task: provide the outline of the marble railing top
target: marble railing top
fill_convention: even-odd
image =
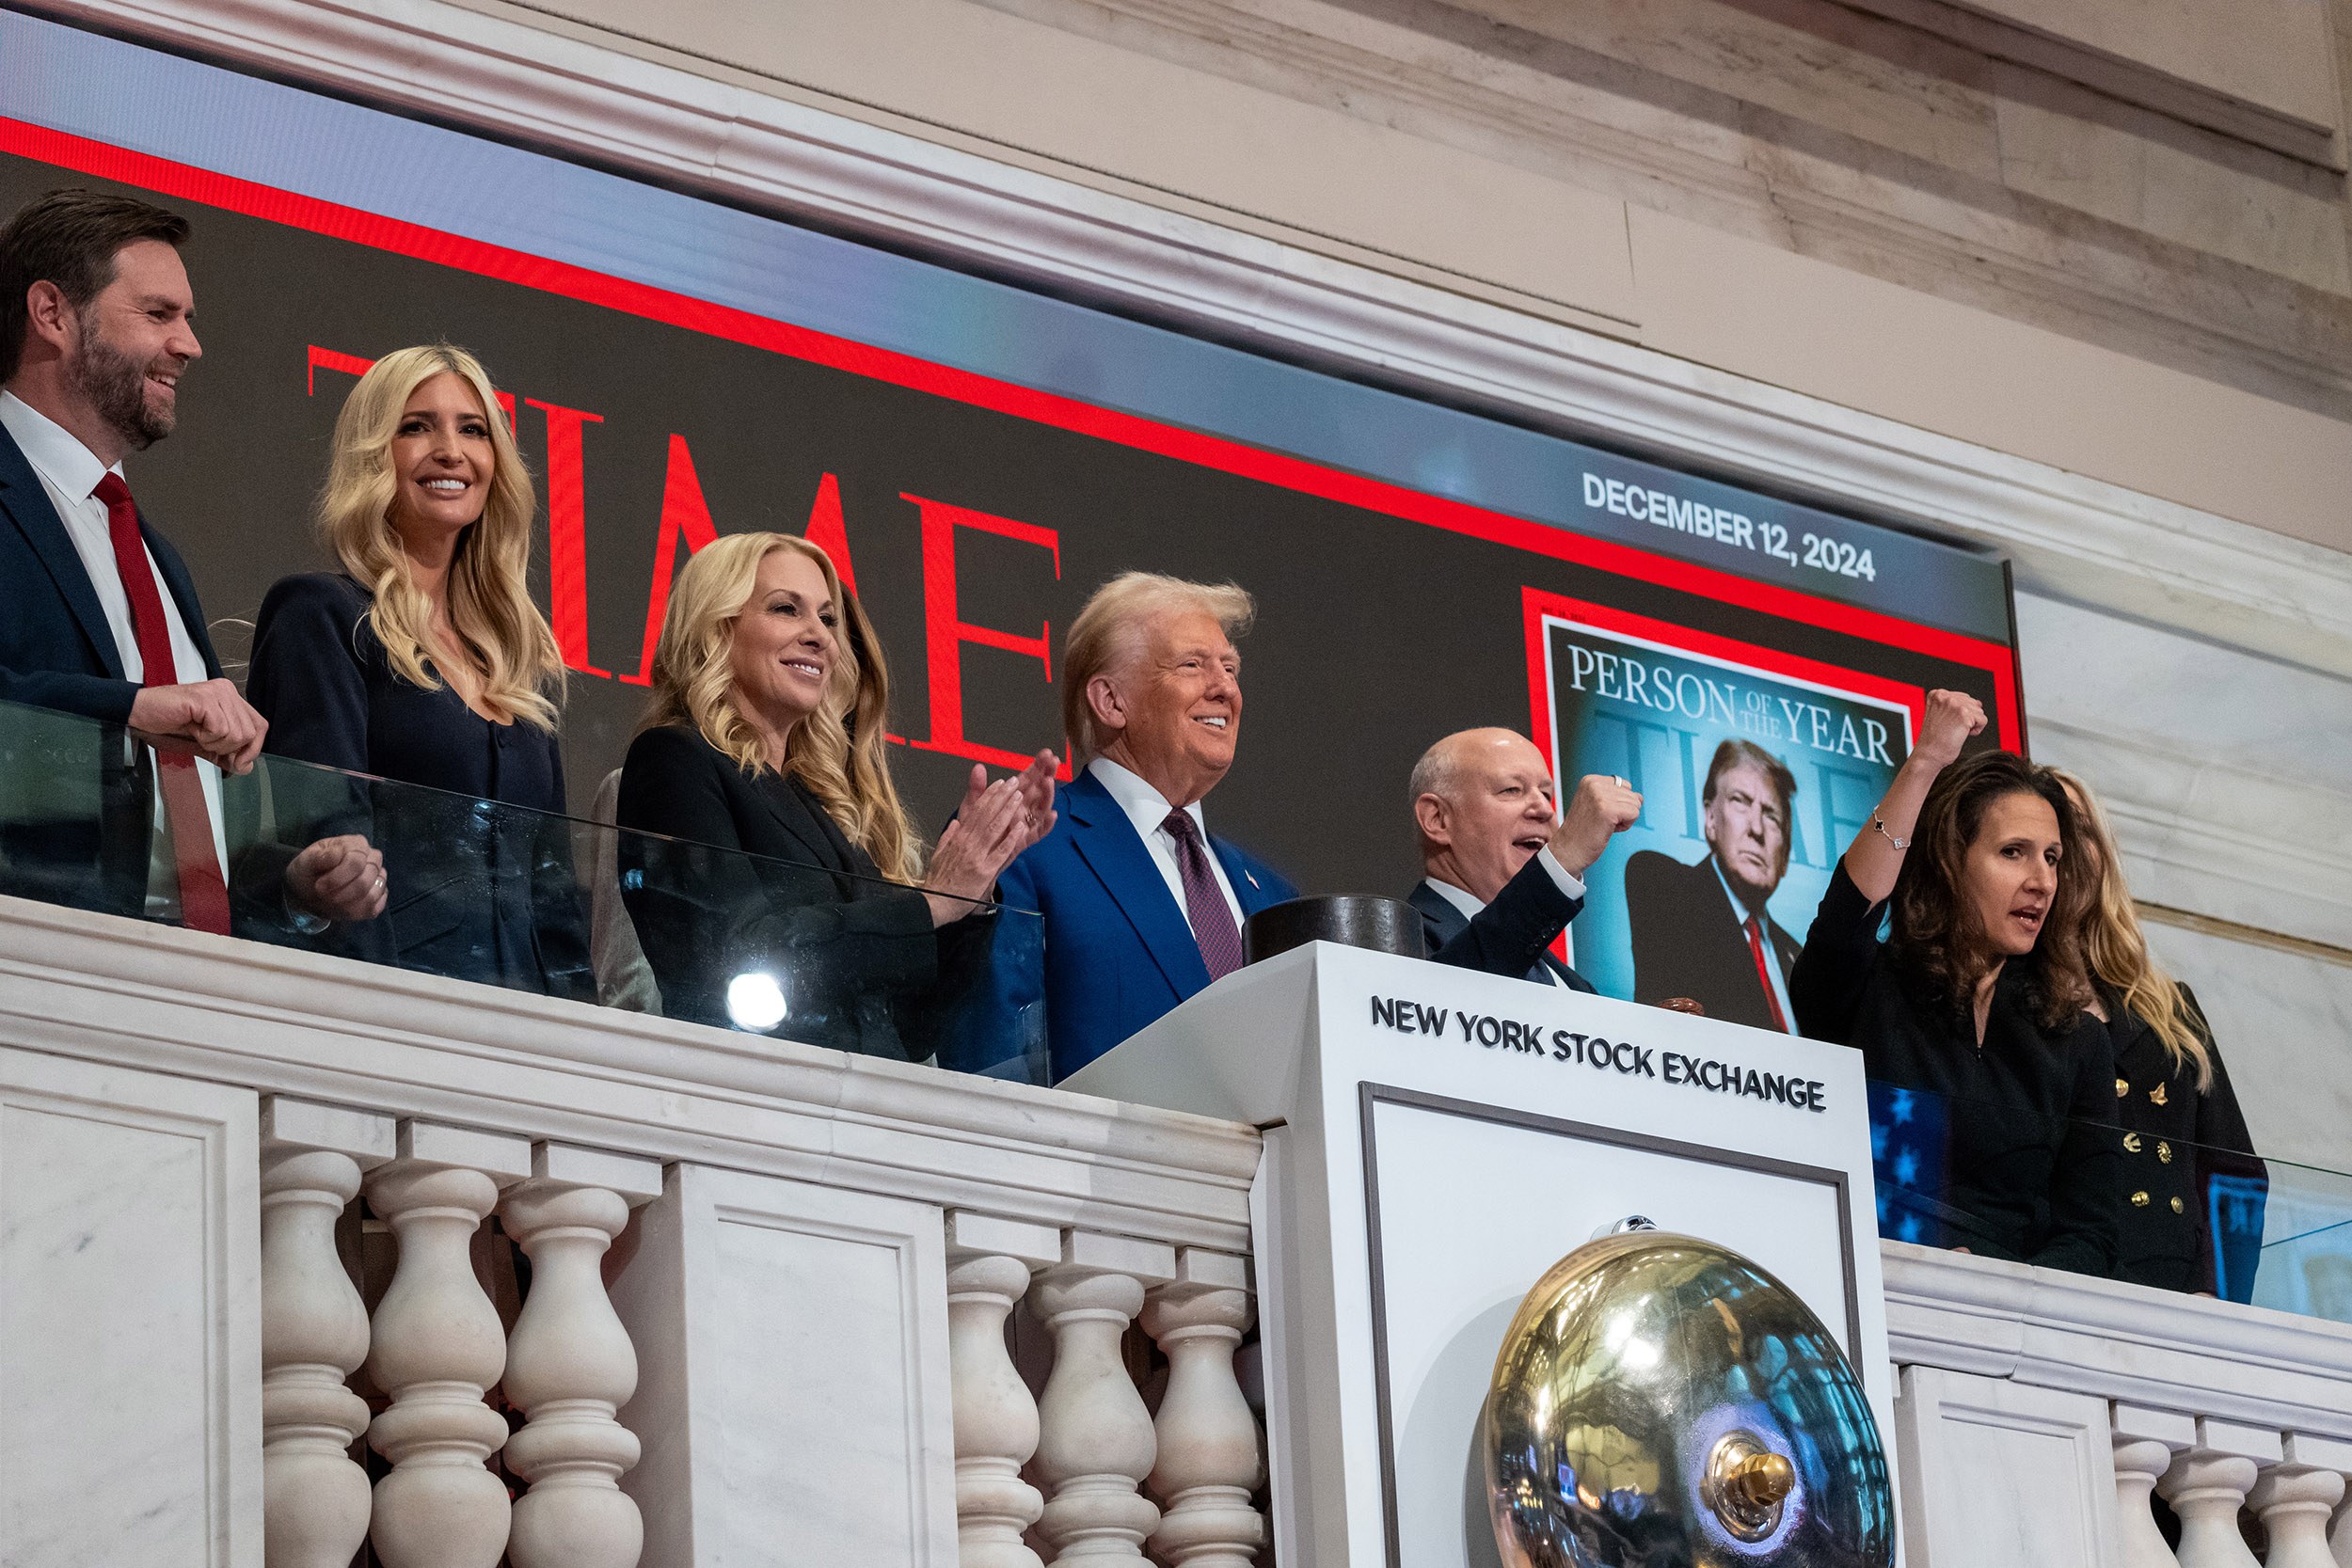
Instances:
[[[1238,1253],[1248,1251],[1248,1195],[1261,1151],[1258,1132],[1245,1125],[959,1074],[0,896],[0,1042],[334,1103],[662,1159],[685,1159],[1030,1220]]]
[[[2275,1430],[2352,1438],[2352,1326],[2274,1310],[1899,1243],[1881,1243],[1891,1355],[1898,1365],[1929,1365]]]

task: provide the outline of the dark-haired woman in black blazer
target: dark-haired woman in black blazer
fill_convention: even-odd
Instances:
[[[675,583],[652,672],[654,700],[623,768],[617,816],[623,895],[669,1016],[776,1033],[803,1042],[910,1061],[935,1054],[939,1023],[986,963],[994,920],[986,900],[1000,870],[1052,826],[1050,754],[1019,778],[987,784],[981,771],[926,868],[883,757],[888,677],[880,644],[822,549],[790,534],[754,533],[726,536],[697,552]]]
[[[1920,737],[1870,820],[1843,854],[1788,981],[1801,1033],[1861,1049],[1873,1086],[1898,1102],[1887,1136],[1918,1136],[1928,1167],[1910,1181],[1881,1180],[1887,1233],[1986,1255],[2105,1276],[2116,1266],[2119,1169],[2112,1060],[2105,1028],[2084,1010],[2093,997],[2083,959],[2079,924],[2092,887],[2068,799],[2053,772],[2003,751],[1959,758],[1962,746],[1986,723],[1980,704],[1962,693],[1931,691]]]

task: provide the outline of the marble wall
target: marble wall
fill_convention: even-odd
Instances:
[[[2024,456],[2342,549],[2352,538],[2339,498],[2352,487],[2352,223],[2338,131],[2293,151],[2214,128],[2156,93],[2132,102],[2056,60],[2026,61],[1935,31],[1914,13],[1962,9],[1908,0],[1860,7],[1819,0],[686,0],[653,10],[621,0],[549,0],[528,24],[1186,214]],[[2298,5],[2294,100],[2340,125],[2313,84],[2352,80],[2302,60],[2314,48],[2352,55],[2352,0]],[[524,14],[505,0],[457,0],[495,16]],[[2110,0],[2071,8],[2140,14]]]
[[[2018,608],[2030,739],[2036,757],[2075,770],[2103,794],[2137,895],[2146,902],[2251,929],[2243,936],[2156,919],[2147,927],[2153,951],[2197,991],[2212,1020],[2260,1148],[2286,1159],[2352,1171],[2352,683],[2043,597],[2020,594]]]

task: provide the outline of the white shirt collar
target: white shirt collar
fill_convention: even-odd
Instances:
[[[1720,863],[1710,847],[1708,862],[1731,906],[1737,923],[1744,928],[1753,912],[1740,898],[1735,891],[1731,889]]]
[[[1088,772],[1101,784],[1134,825],[1139,836],[1146,838],[1162,829],[1172,807],[1161,791],[1135,772],[1105,757],[1097,756],[1089,766]],[[1184,808],[1200,833],[1205,847],[1208,833],[1199,801]]]
[[[1463,889],[1432,876],[1424,877],[1425,883],[1438,893],[1467,918],[1473,918],[1486,909],[1486,904]]]
[[[0,390],[0,421],[38,472],[61,494],[77,502],[87,499],[107,472],[120,473],[119,464],[108,467],[79,438],[9,391]]]

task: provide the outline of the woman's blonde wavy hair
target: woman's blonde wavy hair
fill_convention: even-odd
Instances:
[[[2122,996],[2124,1006],[2151,1025],[2167,1050],[2176,1073],[2188,1063],[2195,1066],[2199,1093],[2210,1091],[2213,1078],[2212,1057],[2181,987],[2151,956],[2120,863],[2110,825],[2097,797],[2080,778],[2057,769],[2056,776],[2079,804],[2078,824],[2096,849],[2102,869],[2094,898],[2083,920],[2083,946],[2091,973]]]
[[[885,876],[912,884],[922,877],[922,847],[895,788],[884,752],[889,681],[881,645],[854,594],[845,589],[826,551],[801,537],[772,531],[723,535],[693,555],[673,586],[651,673],[652,697],[638,729],[673,725],[693,730],[752,775],[769,768],[763,738],[734,704],[731,653],[738,620],[753,595],[761,563],[776,550],[793,550],[812,560],[822,573],[839,618],[836,654],[825,698],[818,711],[790,731],[780,773],[800,779],[851,841],[863,847]]]
[[[496,462],[483,515],[460,535],[447,578],[446,611],[450,628],[484,678],[483,700],[488,707],[552,733],[557,722],[565,670],[550,628],[529,594],[526,577],[535,507],[534,489],[484,368],[469,353],[445,343],[400,349],[375,361],[348,397],[335,425],[329,471],[315,511],[318,533],[349,575],[373,594],[369,622],[396,673],[421,689],[438,690],[443,681],[428,667],[431,604],[414,581],[389,514],[398,491],[389,451],[405,405],[417,388],[436,375],[453,372],[468,382],[486,418]]]

